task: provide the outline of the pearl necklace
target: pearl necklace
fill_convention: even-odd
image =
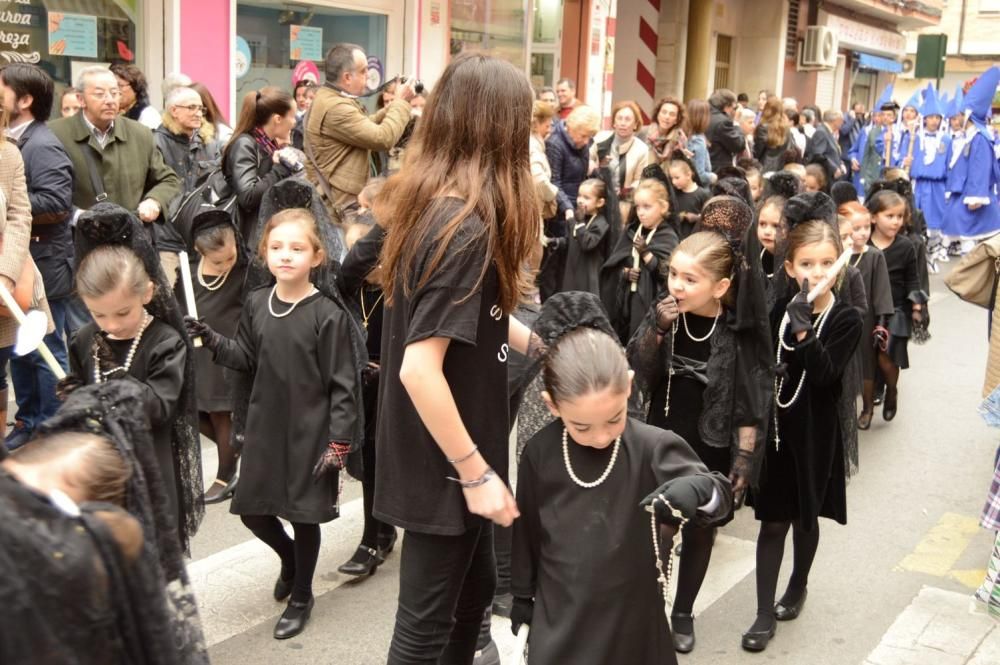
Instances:
[[[647,509],[651,514],[651,530],[656,569],[658,573],[657,582],[664,598],[666,614],[672,609],[671,595],[669,589],[670,581],[672,577],[673,561],[672,555],[669,556],[665,571],[663,564],[660,545],[660,536],[654,507],[650,505]],[[674,517],[680,520],[680,524],[677,529],[677,535],[680,545],[683,541],[683,528],[687,522],[682,513],[676,509],[661,494],[657,496],[671,512]]]
[[[781,399],[781,392],[785,383],[785,377],[779,378],[775,374],[775,382],[774,399],[777,407],[774,411],[775,438],[776,450],[780,450],[780,437],[778,427],[778,409],[789,409],[797,400],[805,382],[807,373],[804,369],[795,390],[790,400],[783,403]],[[782,350],[794,351],[795,347],[786,344],[784,340],[785,334],[790,319],[786,311],[783,317],[779,330],[779,337],[776,352],[776,367],[780,367],[782,363]],[[829,303],[820,313],[816,322],[816,337],[819,338],[835,302],[836,298],[831,295]]]
[[[615,440],[612,455],[607,467],[601,476],[594,481],[590,482],[585,482],[579,479],[572,467],[569,457],[568,432],[564,426],[562,438],[562,447],[564,462],[568,473],[573,482],[579,486],[586,489],[597,487],[603,483],[609,475],[615,463],[619,452],[621,440],[621,435]]]
[[[299,303],[316,293],[317,289],[313,286],[306,295],[292,303],[288,310],[280,314],[276,313],[273,307],[273,299],[276,291],[277,285],[275,285],[270,292],[268,300],[268,307],[271,315],[276,318],[283,318],[291,314]]]
[[[96,352],[93,354],[94,364],[94,383],[99,384],[103,382],[105,378],[121,370],[127,374],[129,371],[133,362],[135,354],[145,330],[153,321],[153,317],[144,311],[144,317],[139,329],[130,346],[126,356],[125,362],[122,366],[103,372],[101,371],[99,358]]]
[[[664,411],[664,417],[668,417],[670,408],[670,400],[672,385],[672,378],[675,372],[673,368],[673,360],[676,336],[678,332],[678,324],[675,319],[672,326],[670,356],[671,364],[668,370],[668,381]],[[715,331],[717,323],[722,311],[722,307],[720,302],[718,310],[710,330],[704,337],[700,338],[695,337],[690,331],[686,319],[686,313],[682,313],[685,331],[689,339],[697,343],[703,342],[711,338]]]
[[[199,284],[207,290],[210,291],[217,291],[224,285],[232,269],[231,268],[221,275],[215,277],[215,279],[210,283],[206,281],[203,271],[204,257],[202,257],[199,261],[196,273]]]

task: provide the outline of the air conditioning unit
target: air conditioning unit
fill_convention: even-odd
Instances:
[[[834,32],[826,26],[808,26],[800,52],[800,67],[811,69],[833,69],[837,66],[838,41]]]
[[[915,77],[914,67],[915,68],[915,57],[907,57],[901,61],[902,68],[901,72],[897,74],[897,78],[912,79]]]

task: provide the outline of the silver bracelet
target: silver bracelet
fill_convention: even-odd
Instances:
[[[493,469],[488,467],[486,471],[478,478],[473,480],[465,481],[458,478],[450,477],[446,477],[446,479],[457,483],[464,489],[471,489],[480,487],[486,484],[497,475]]]
[[[465,455],[459,458],[455,459],[450,459],[446,460],[453,465],[466,461],[474,456],[478,450],[478,446],[474,444],[472,451]]]

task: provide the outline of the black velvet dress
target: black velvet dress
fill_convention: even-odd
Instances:
[[[540,664],[607,665],[613,663],[633,665],[671,665],[677,663],[656,570],[649,514],[637,505],[644,497],[668,480],[691,474],[711,475],[719,500],[711,514],[700,513],[696,522],[707,525],[729,514],[732,503],[731,485],[722,475],[709,472],[686,443],[676,435],[629,418],[615,464],[604,483],[588,490],[579,486],[568,476],[562,452],[563,421],[553,422],[537,433],[525,446],[518,473],[517,502],[522,515],[513,526],[512,594],[535,599],[529,642],[530,662]],[[613,448],[598,449],[583,447],[569,440],[569,456],[575,474],[586,482],[598,478],[608,466]]]
[[[183,385],[187,350],[184,341],[176,330],[158,319],[153,319],[143,334],[125,380],[134,381],[142,387],[157,460],[172,515],[177,519],[179,490],[172,445],[172,428]],[[96,323],[91,322],[82,327],[72,338],[69,350],[70,372],[85,384],[94,384],[94,360],[92,348],[94,336],[99,331]],[[108,339],[120,367],[124,365],[132,340],[118,340]]]
[[[917,302],[922,303],[926,301],[925,293],[921,288],[918,267],[918,252],[913,242],[906,236],[898,235],[888,247],[882,249],[889,277],[889,284],[892,296],[894,311],[889,323],[890,336],[888,354],[895,365],[901,369],[907,369],[909,365],[907,345],[912,332],[912,305]]]
[[[889,275],[884,255],[875,246],[869,245],[860,257],[855,254],[850,261],[861,274],[865,289],[868,306],[863,316],[862,337],[859,345],[862,361],[862,375],[864,380],[874,380],[876,368],[876,349],[871,339],[871,335],[880,317],[890,317],[894,312],[892,293],[889,282]]]
[[[269,312],[270,287],[255,289],[245,303],[235,340],[226,340],[215,353],[216,362],[237,371],[253,373],[253,379],[241,465],[241,478],[229,510],[237,515],[271,515],[302,523],[325,523],[338,517],[338,473],[330,472],[317,481],[312,470],[330,442],[351,443],[360,406],[355,399],[356,370],[351,350],[349,314],[328,298],[317,292],[301,301],[286,316],[276,317]],[[271,300],[276,313],[288,312],[291,306],[275,297]]]
[[[798,398],[787,408],[777,408],[777,438],[772,418],[759,488],[750,492],[748,503],[754,506],[756,519],[770,522],[799,521],[804,528],[811,529],[818,517],[827,517],[843,524],[847,522],[845,456],[838,402],[842,388],[842,375],[851,360],[861,334],[861,314],[853,307],[837,300],[831,311],[820,336],[812,330],[801,343],[787,330],[784,341],[795,350],[783,350],[782,361],[787,365],[785,382],[778,397],[783,404],[792,399],[804,371],[806,376]],[[775,343],[788,300],[781,300],[772,312],[771,319]]]

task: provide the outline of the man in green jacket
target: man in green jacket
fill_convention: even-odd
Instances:
[[[143,222],[150,224],[160,219],[170,200],[180,193],[180,180],[173,170],[165,164],[162,155],[155,145],[151,131],[139,123],[118,115],[120,92],[116,77],[104,66],[91,66],[83,69],[78,76],[77,85],[83,105],[80,112],[73,116],[52,121],[48,126],[63,145],[72,163],[74,172],[74,222],[81,212],[104,200],[115,203],[129,210],[136,211]]]
[[[411,111],[409,101],[415,94],[411,83],[406,82],[397,86],[395,99],[373,116],[368,116],[357,98],[367,90],[367,59],[361,47],[353,44],[337,44],[326,54],[325,65],[327,84],[319,88],[307,117],[305,131],[306,172],[336,219],[338,210],[356,201],[358,195],[372,175],[371,151],[387,151],[396,145],[408,123]]]

